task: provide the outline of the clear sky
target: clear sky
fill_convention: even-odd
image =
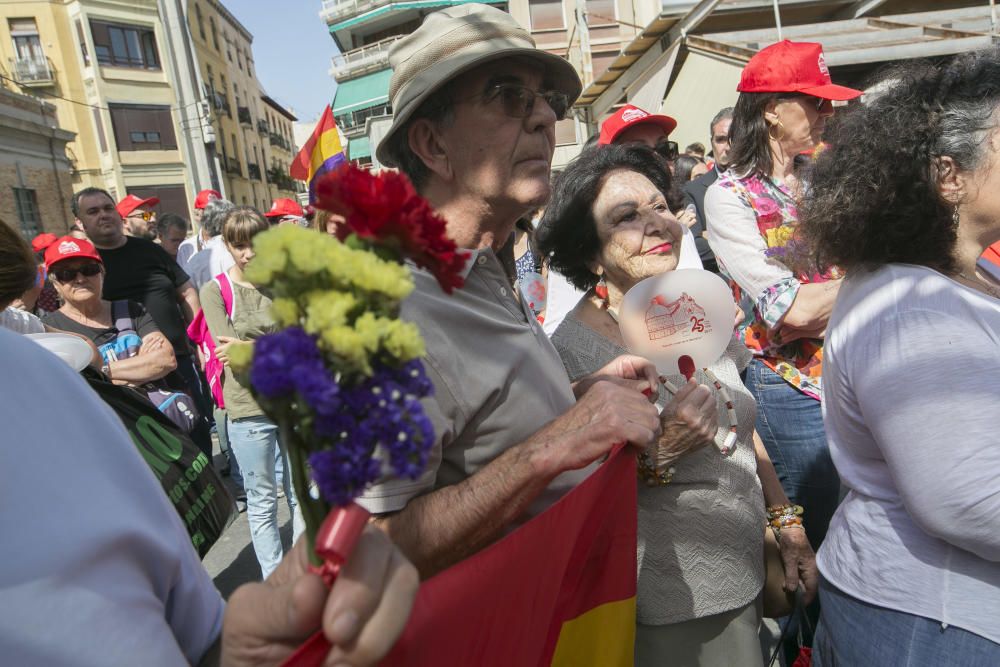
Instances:
[[[322,4],[320,0],[223,0],[223,4],[247,29],[254,37],[252,47],[255,61],[257,78],[270,96],[293,110],[300,121],[316,121],[325,106],[332,101],[336,83],[329,74],[331,57],[337,53],[336,46],[319,14]]]

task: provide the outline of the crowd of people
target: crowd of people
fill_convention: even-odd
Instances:
[[[1000,286],[977,262],[1000,237],[1000,49],[894,67],[869,94],[833,83],[820,44],[785,41],[761,49],[743,69],[735,103],[704,122],[709,141],[677,151],[674,118],[626,104],[602,122],[600,132],[560,174],[551,174],[555,127],[582,91],[580,80],[568,61],[535,47],[530,35],[501,9],[469,3],[434,12],[390,49],[392,124],[376,149],[380,164],[401,170],[446,222],[448,236],[469,253],[462,287],[446,295],[429,272],[412,266],[415,288],[400,313],[422,331],[434,394],[424,405],[437,433],[428,468],[416,480],[385,478],[358,499],[374,517],[352,566],[368,587],[326,597],[304,568],[301,544],[283,558],[276,511],[282,495],[292,512],[295,538],[302,529],[278,431],[228,365],[230,351],[276,329],[267,291],[245,280],[255,235],[277,224],[298,224],[333,234],[341,219],[279,198],[267,212],[231,203],[214,190],[198,193],[192,217],[154,213],[157,200],[84,188],[71,201],[77,225],[67,236],[40,235],[29,246],[0,224],[3,326],[21,332],[64,331],[84,338],[93,351],[92,365],[113,382],[137,387],[210,455],[213,429],[246,509],[263,582],[237,591],[225,611],[174,516],[172,534],[141,554],[146,566],[180,569],[169,590],[153,585],[164,610],[150,647],[171,633],[185,659],[196,663],[221,636],[223,659],[277,661],[318,622],[323,606],[361,609],[339,626],[328,609],[324,626],[341,657],[377,658],[387,651],[405,621],[416,583],[478,552],[553,504],[592,472],[615,446],[626,442],[638,458],[636,665],[764,665],[759,632],[764,615],[781,616],[787,664],[807,644],[817,665],[1000,664],[1000,461],[991,419],[1000,398]],[[735,326],[724,355],[687,379],[630,353],[618,323],[626,292],[646,278],[692,267],[718,274],[732,289]],[[81,382],[4,333],[4,380],[19,395],[6,422],[40,448],[28,457],[39,479],[18,473],[26,497],[55,491],[28,487],[40,480],[72,487],[71,471],[53,474],[45,453],[72,439],[73,420],[49,420],[40,433],[20,397],[44,392],[37,368],[67,380],[55,396],[70,416],[92,409],[86,447],[132,447]],[[125,529],[153,541],[141,518],[172,513],[151,477],[114,493],[147,493],[111,532],[93,531],[89,543]],[[80,574],[81,582],[137,567],[138,552],[108,557],[102,572]],[[769,609],[773,591],[798,595],[804,609]],[[54,549],[47,577],[60,575],[64,557],[39,533],[34,550]],[[32,609],[39,586],[17,588],[17,606]],[[13,655],[56,655],[28,638]],[[121,469],[93,472],[110,480],[141,464],[122,455]],[[384,631],[364,644],[352,643],[366,621]],[[198,612],[179,619],[175,594],[184,596]],[[768,576],[768,544],[773,544],[780,576]],[[3,643],[19,624],[0,620]],[[76,507],[81,528],[99,519]],[[276,611],[254,617],[253,603]]]

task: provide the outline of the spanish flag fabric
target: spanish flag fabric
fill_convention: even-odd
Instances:
[[[423,583],[406,630],[382,666],[410,666],[515,667],[542,666],[571,667],[624,667],[633,665],[635,622],[637,510],[635,457],[620,449],[581,484],[546,511],[490,547]]]
[[[315,203],[315,184],[318,177],[333,171],[346,161],[331,107],[327,105],[309,140],[304,145],[292,163],[289,170],[292,178],[308,182],[309,189],[309,204]]]

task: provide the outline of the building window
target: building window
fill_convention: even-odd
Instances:
[[[37,235],[41,231],[40,220],[35,190],[33,189],[21,188],[13,188],[13,190],[17,214],[20,222],[20,231],[25,238],[30,239]]]
[[[529,7],[530,25],[532,30],[561,29],[565,28],[565,22],[563,12],[562,0],[529,0]]]
[[[119,151],[166,150],[175,150],[177,146],[174,130],[174,124],[169,107],[165,106],[133,105],[109,105],[115,139]]]
[[[75,25],[77,34],[80,45],[81,52],[85,66],[90,66],[90,59],[81,20],[76,18]]]
[[[210,28],[212,36],[212,40],[215,50],[218,51],[220,50],[219,46],[218,33],[216,23],[214,17],[210,17]]]
[[[199,5],[195,4],[195,10],[196,20],[201,40],[204,41],[206,40],[206,34],[204,24],[203,16]]]
[[[587,22],[588,26],[614,25],[617,24],[616,9],[616,4],[614,0],[586,0]]]
[[[100,64],[122,67],[153,69],[160,69],[160,62],[158,56],[154,31],[150,28],[122,25],[91,21],[91,30],[93,38],[96,58]]]
[[[237,60],[238,66],[241,71],[244,69],[243,60],[243,53],[241,48],[237,48]]]

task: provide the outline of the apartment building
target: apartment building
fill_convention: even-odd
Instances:
[[[66,154],[66,144],[73,139],[73,134],[58,127],[55,106],[36,98],[0,88],[0,220],[20,230],[24,238],[31,239],[40,232],[67,233],[72,222],[69,207],[72,190],[69,161]]]
[[[157,0],[41,0],[34,2],[0,2],[0,53],[5,87],[49,101],[54,107],[59,127],[76,135],[66,148],[73,190],[89,185],[105,188],[118,198],[130,192],[141,196],[153,194],[161,198],[160,210],[187,214],[195,185],[191,179],[188,164],[195,161],[189,136],[188,110],[198,111],[193,103],[182,109],[175,91],[173,56],[164,46],[167,42]]]
[[[252,48],[253,36],[218,0],[189,0],[187,17],[199,73],[208,105],[214,143],[210,145],[210,153],[220,172],[221,190],[227,198],[241,205],[252,205],[266,211],[275,197],[294,197],[298,187],[288,175],[287,168],[295,152],[291,129],[295,116],[263,92],[256,75]]]
[[[384,132],[392,112],[388,96],[389,78],[388,51],[394,41],[418,27],[426,14],[470,0],[400,3],[389,0],[324,0],[321,15],[342,54],[333,58],[330,72],[338,84],[333,104],[333,111],[339,127],[348,139],[348,158],[362,164],[376,164],[372,150]],[[660,13],[661,3],[657,0],[517,0],[486,2],[510,12],[517,21],[531,32],[539,48],[566,58],[574,65],[586,85],[598,77],[619,54],[623,45],[632,41],[645,25]],[[554,168],[558,169],[576,155],[588,137],[586,123],[575,116],[557,123]]]

